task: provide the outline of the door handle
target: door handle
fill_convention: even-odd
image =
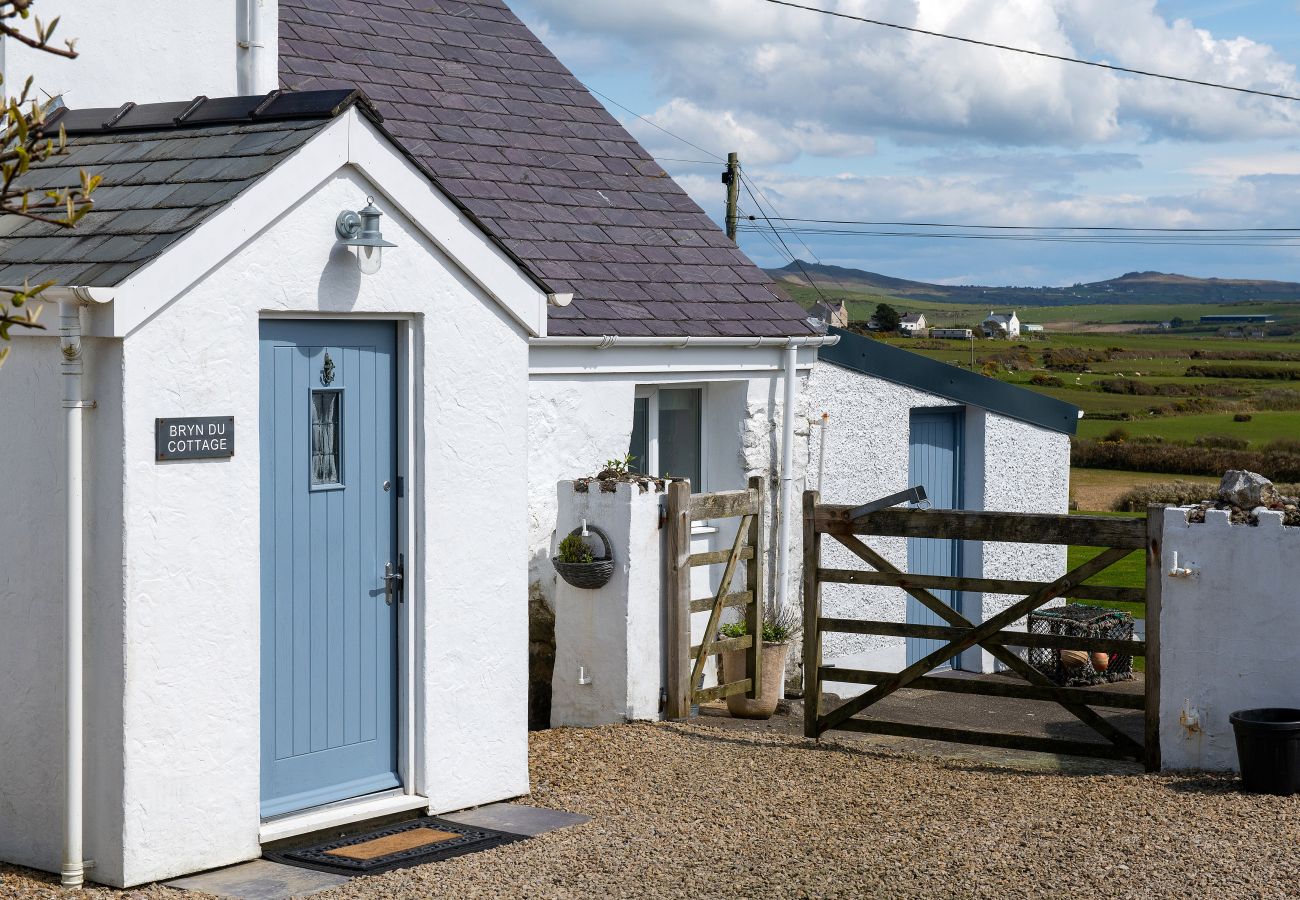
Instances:
[[[386,604],[391,606],[396,596],[400,603],[404,574],[404,559],[400,554],[396,568],[391,561],[385,564],[384,580],[385,588],[385,598]]]

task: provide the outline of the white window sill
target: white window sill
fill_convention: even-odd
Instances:
[[[691,537],[709,535],[719,533],[719,528],[713,526],[696,524],[692,524],[691,533]]]

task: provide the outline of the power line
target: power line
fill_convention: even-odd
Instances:
[[[1194,233],[1300,233],[1300,227],[1227,227],[1223,228],[1169,227],[1048,225],[1041,226],[1033,225],[963,224],[924,222],[881,221],[793,218],[773,215],[779,221],[831,225],[848,225],[958,229],[976,229],[1022,231],[1082,231],[1115,232]]]
[[[761,186],[754,182],[753,185],[754,189],[758,194],[772,209],[774,214],[774,218],[781,221],[792,221],[780,215],[774,204],[761,189]],[[803,247],[818,264],[821,264],[821,260],[808,244],[800,237],[800,242]],[[742,179],[743,181],[746,177],[742,171]]]
[[[763,0],[772,4],[902,31],[994,49],[1023,54],[1118,72],[1241,93],[1291,101],[1300,102],[1300,97],[1148,71],[1017,47],[887,22],[783,0]]]
[[[672,132],[648,118],[638,113],[614,99],[590,86],[583,83],[586,89],[622,109],[629,114],[675,139],[716,160],[720,163],[724,163],[723,159],[710,151]]]
[[[948,240],[971,240],[1084,244],[1113,244],[1163,246],[1272,247],[1277,248],[1300,247],[1300,236],[1279,237],[1270,241],[1259,237],[1244,236],[1234,240],[1226,238],[1215,240],[1196,239],[1176,240],[1154,236],[1147,238],[1141,236],[1123,237],[1014,234],[963,234],[948,232],[911,232],[844,229],[797,229],[788,227],[770,228],[778,237],[782,234],[808,234],[842,236],[918,238]],[[765,230],[762,226],[742,225],[739,230],[746,233],[761,232]]]
[[[825,302],[826,298],[804,267],[802,261],[792,253],[781,234],[767,215],[754,192],[749,185],[749,179],[742,177],[741,183],[754,201],[756,207],[766,222],[771,232],[777,239],[818,296],[819,300]]]

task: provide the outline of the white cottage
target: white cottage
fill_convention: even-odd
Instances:
[[[14,341],[0,396],[5,458],[37,462],[8,486],[0,629],[0,858],[54,870],[76,877],[79,861],[94,858],[96,881],[124,886],[255,857],[261,844],[337,820],[327,803],[366,797],[343,815],[356,819],[416,807],[446,810],[526,794],[526,620],[528,339],[544,333],[547,303],[558,301],[410,162],[356,92],[318,92],[89,110],[63,115],[70,153],[34,170],[29,186],[56,185],[83,166],[105,175],[95,209],[74,232],[6,219],[0,282],[57,278],[58,318]],[[349,247],[345,228],[378,209],[385,248]]]
[[[83,36],[80,61],[50,60],[8,47],[6,79],[35,72],[40,87],[90,111],[67,114],[72,152],[36,173],[61,180],[83,166],[105,177],[98,209],[72,234],[6,221],[0,285],[43,273],[58,279],[63,334],[22,334],[1,376],[0,421],[24,424],[2,436],[6,459],[71,460],[70,475],[49,464],[14,486],[1,528],[0,614],[23,627],[1,629],[0,758],[0,858],[82,877],[82,860],[95,859],[94,880],[124,886],[256,857],[265,842],[408,809],[449,810],[526,793],[531,613],[534,722],[548,721],[547,609],[555,586],[556,485],[631,452],[644,471],[688,475],[701,490],[737,489],[756,474],[772,485],[770,592],[797,599],[797,509],[808,455],[808,380],[820,351],[839,340],[780,293],[501,1],[223,0],[205,5],[143,0],[103,21],[93,0],[63,0],[64,32]],[[386,248],[349,247],[375,211]],[[860,493],[882,494],[893,476],[857,484]],[[694,549],[713,549],[720,536],[702,527]]]

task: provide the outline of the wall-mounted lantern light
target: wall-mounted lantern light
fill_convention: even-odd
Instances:
[[[360,270],[365,274],[376,274],[381,269],[383,248],[392,248],[398,245],[384,240],[380,229],[379,220],[383,214],[374,206],[374,197],[368,197],[366,207],[358,211],[346,210],[340,213],[336,221],[336,234],[344,246],[355,248]]]

